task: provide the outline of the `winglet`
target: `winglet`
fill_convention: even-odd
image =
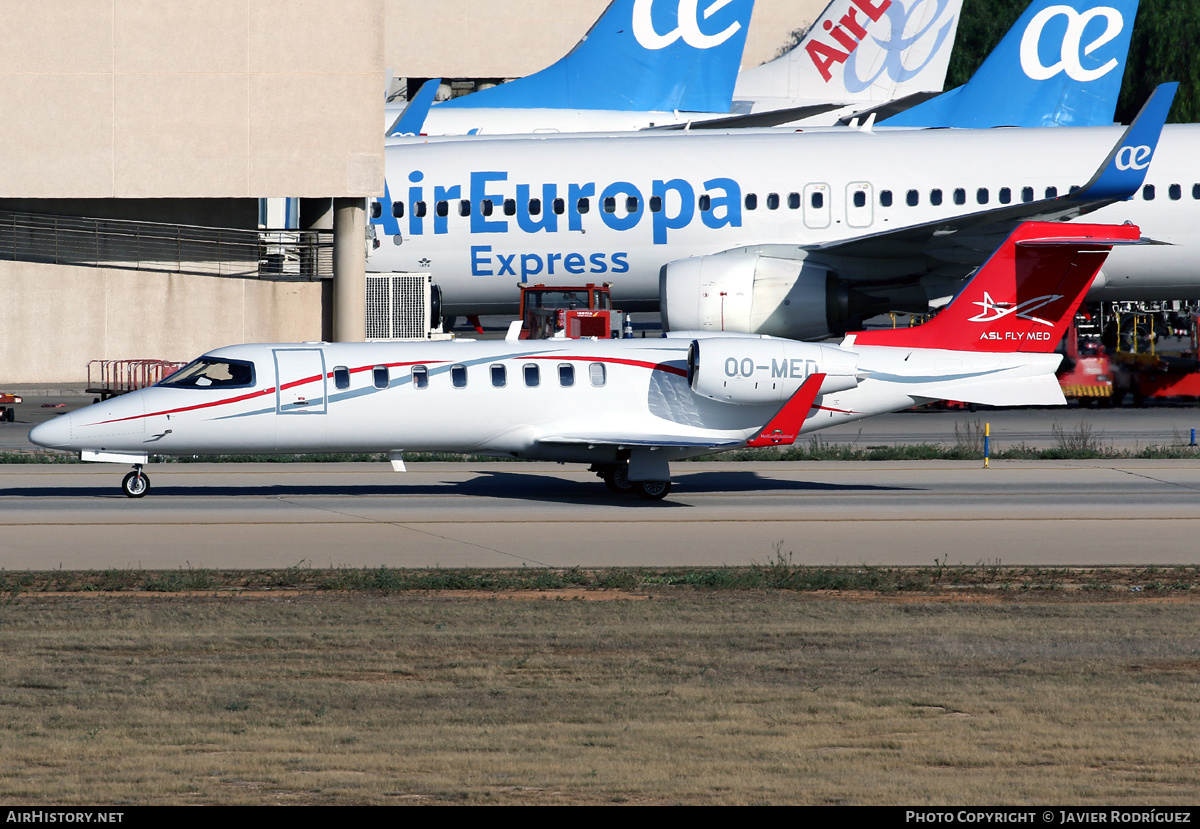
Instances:
[[[1121,200],[1131,198],[1142,186],[1179,84],[1165,83],[1157,87],[1090,181],[1068,198],[1082,201]]]
[[[426,118],[442,79],[431,79],[425,82],[386,134],[387,136],[402,135],[420,135]]]
[[[1090,285],[1113,245],[1136,244],[1140,239],[1140,229],[1133,225],[1102,225],[1074,223],[1025,222],[1012,233],[944,310],[926,324],[912,328],[858,332],[854,336],[854,347],[877,346],[1008,353],[1047,353],[1056,349]]]
[[[810,375],[800,387],[769,422],[762,429],[758,435],[746,442],[747,447],[759,447],[793,445],[827,375],[819,373]]]

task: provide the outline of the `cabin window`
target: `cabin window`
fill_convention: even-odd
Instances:
[[[536,364],[528,363],[523,365],[523,377],[525,386],[530,387],[537,387],[540,382],[539,366]]]
[[[953,192],[953,201],[955,205],[966,205],[966,193],[964,188],[956,188]]]
[[[793,192],[788,195],[788,199],[787,201],[789,209],[799,209],[801,202],[801,197],[799,193]],[[863,204],[857,205],[861,207],[865,205],[865,194],[863,197]]]
[[[393,217],[398,218],[404,218],[404,203],[400,201],[394,201],[391,210]]]
[[[541,215],[541,200],[536,198],[531,198],[528,203],[528,215],[533,216]]]
[[[1142,193],[1143,199],[1147,201],[1155,199],[1156,191],[1155,186],[1151,184],[1147,184],[1142,189]]]
[[[558,365],[559,381],[561,387],[573,387],[575,380],[575,376],[574,365],[567,363],[563,363]]]
[[[435,214],[439,217],[444,217],[448,216],[448,201],[442,200],[435,203]]]
[[[344,366],[338,366],[333,369],[333,375],[335,388],[341,390],[349,389],[350,384],[350,373],[348,367]]]
[[[480,202],[480,214],[486,217],[493,215],[494,205],[493,201],[489,199],[485,199]]]
[[[989,203],[990,197],[990,193],[988,188],[978,188],[976,196],[977,203],[981,205],[985,205]]]
[[[561,198],[557,198],[553,200],[552,205],[553,212],[557,215],[561,215],[565,213],[565,200]]]
[[[1200,184],[1194,184],[1192,188],[1192,198],[1200,201]]]
[[[811,207],[815,210],[823,209],[824,204],[824,193],[815,190],[811,195]]]
[[[1034,199],[1034,189],[1031,187],[1024,187],[1022,190],[1022,203],[1031,203]]]
[[[416,201],[413,206],[413,215],[418,218],[424,218],[427,214],[427,207],[425,201]]]
[[[1051,186],[1046,188],[1045,193],[1045,199],[1053,199],[1058,197],[1058,191],[1057,187]]]
[[[941,189],[934,189],[930,191],[929,198],[930,203],[935,206],[941,205],[943,200],[943,194]]]
[[[1011,203],[1012,199],[1011,189],[1007,187],[1001,187],[998,192],[998,199],[1001,204],[1007,204]]]
[[[744,200],[746,210],[755,210],[757,207],[757,195],[753,193],[747,193]]]
[[[779,208],[780,200],[778,193],[771,193],[767,195],[766,203],[768,210],[775,210]]]
[[[580,215],[589,213],[590,208],[590,200],[585,197],[580,197],[577,202],[577,211]]]
[[[626,213],[636,213],[639,209],[639,201],[637,197],[629,196],[626,199]]]
[[[386,389],[389,385],[389,370],[387,366],[375,366],[372,371],[373,377],[373,383],[376,389]]]
[[[616,197],[607,197],[603,199],[603,211],[606,213],[612,214],[616,212]]]
[[[377,201],[372,201],[370,210],[371,214],[371,218],[376,219],[381,218],[382,214],[382,205]]]
[[[649,203],[650,212],[657,213],[662,211],[662,197],[655,195],[650,198]]]
[[[891,207],[893,202],[893,193],[889,190],[880,190],[880,207]]]
[[[503,203],[503,213],[507,216],[514,216],[516,213],[516,203],[515,199],[505,199]]]
[[[451,372],[452,386],[455,388],[465,388],[467,384],[467,366],[460,364],[451,366]]]
[[[415,389],[424,389],[428,387],[428,370],[426,366],[422,365],[412,367],[412,384]]]
[[[918,191],[914,189],[909,189],[906,194],[906,204],[911,207],[917,206],[919,203],[919,195]]]
[[[606,381],[606,368],[604,364],[600,363],[591,363],[589,366],[589,379],[592,386],[597,387],[605,386]]]
[[[463,217],[469,217],[471,214],[471,201],[464,199],[459,201],[459,215]]]
[[[1182,190],[1180,184],[1171,184],[1168,190],[1169,198],[1172,200],[1180,200],[1182,196]]]
[[[1072,185],[1069,189],[1068,193],[1073,194],[1081,189],[1081,187],[1077,185]]]
[[[711,208],[711,198],[709,194],[702,194],[698,199],[699,209],[703,212],[708,212]],[[1196,186],[1200,187],[1200,185]]]
[[[507,382],[505,365],[501,364],[494,364],[490,366],[491,382],[494,388],[502,388],[506,386]]]
[[[157,385],[180,388],[229,388],[253,386],[255,381],[254,364],[249,362],[205,357],[201,357],[163,380]]]

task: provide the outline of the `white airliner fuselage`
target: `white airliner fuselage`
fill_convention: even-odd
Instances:
[[[1120,127],[968,130],[891,130],[794,133],[765,130],[730,134],[686,134],[493,140],[482,149],[460,142],[411,143],[388,148],[388,196],[377,208],[385,215],[367,262],[370,271],[429,271],[442,288],[445,308],[449,314],[509,313],[516,309],[518,282],[611,281],[614,301],[631,308],[656,307],[664,264],[749,247],[785,257],[820,257],[844,279],[862,284],[918,279],[929,298],[950,294],[978,260],[962,265],[955,250],[946,251],[944,267],[930,268],[930,246],[896,243],[890,258],[846,256],[821,247],[1068,193],[1087,181],[1122,135]],[[1171,244],[1114,251],[1089,298],[1200,298],[1194,263],[1200,219],[1200,180],[1194,169],[1200,151],[1200,126],[1166,126],[1144,186],[1135,197],[1088,214],[1087,221],[1137,222],[1152,239]]]

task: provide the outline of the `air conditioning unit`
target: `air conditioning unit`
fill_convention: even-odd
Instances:
[[[366,273],[365,329],[367,341],[394,340],[424,340],[441,338],[440,289],[433,284],[431,275],[427,273]]]

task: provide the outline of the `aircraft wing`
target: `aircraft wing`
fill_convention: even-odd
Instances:
[[[805,247],[805,251],[866,259],[927,258],[932,268],[947,262],[968,265],[979,265],[1016,226],[1025,221],[1063,221],[1072,219],[1133,196],[1143,183],[1178,84],[1164,84],[1155,91],[1087,184],[1074,192],[1062,196],[984,210],[874,234]]]
[[[576,445],[628,447],[642,446],[692,448],[725,448],[745,444],[743,440],[686,437],[678,435],[644,435],[635,436],[599,432],[588,434],[567,434],[546,436],[538,439],[538,444],[549,445]]]

